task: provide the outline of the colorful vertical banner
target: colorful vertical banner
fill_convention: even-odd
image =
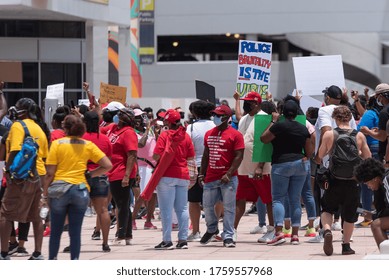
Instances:
[[[272,115],[256,115],[254,121],[255,121],[254,125],[254,136],[255,134],[254,141],[252,161],[255,162],[271,162],[273,147],[271,143],[265,144],[260,140],[260,137],[269,125],[272,119]],[[299,115],[294,119],[305,126],[306,124],[306,119],[305,115]],[[281,115],[279,121],[281,122],[285,120],[285,116]]]
[[[113,30],[109,30],[108,39],[109,41],[108,50],[109,70],[108,83],[112,85],[118,85],[119,83],[119,65],[118,44],[118,32]]]
[[[131,24],[130,33],[130,37],[131,69],[131,98],[138,98],[142,97],[142,78],[141,67],[139,61],[139,0],[131,0],[131,20],[130,24]]]
[[[238,64],[237,77],[237,85],[236,90],[243,98],[248,92],[253,91],[260,93],[262,98],[266,100],[266,93],[270,88],[271,61],[272,55],[272,43],[242,40],[240,40],[239,43]]]
[[[154,0],[140,0],[139,21],[139,41],[140,45],[139,49],[140,57],[140,64],[153,64],[155,61],[155,40],[154,25],[155,21],[154,14]]]

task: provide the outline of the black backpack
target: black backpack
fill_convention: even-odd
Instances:
[[[334,139],[333,148],[329,163],[329,168],[330,174],[334,177],[338,179],[349,180],[353,178],[353,173],[354,167],[360,163],[361,159],[359,155],[359,150],[357,144],[356,136],[358,132],[354,129],[355,130],[346,130],[338,128],[333,129],[334,135]]]

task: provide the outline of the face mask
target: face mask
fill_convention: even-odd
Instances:
[[[120,123],[119,122],[119,118],[118,115],[115,115],[113,118],[113,122],[116,124]]]
[[[247,113],[251,112],[252,108],[251,104],[252,103],[248,102],[245,101],[243,105],[243,109],[245,113]]]
[[[382,107],[383,105],[380,100],[381,99],[377,97],[377,99],[376,100],[378,105]]]
[[[213,116],[213,121],[216,126],[219,126],[223,123],[222,118],[222,117],[217,116]]]

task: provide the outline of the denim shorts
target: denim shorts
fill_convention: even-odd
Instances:
[[[90,185],[90,198],[103,197],[107,197],[108,195],[109,188],[109,184],[107,176],[103,175],[105,176],[95,177],[88,180],[88,184]]]

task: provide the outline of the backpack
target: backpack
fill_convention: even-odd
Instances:
[[[23,127],[25,134],[24,139],[21,150],[17,153],[10,167],[9,168],[9,172],[12,179],[27,179],[34,176],[36,172],[36,162],[37,154],[39,147],[34,138],[30,134],[28,129],[26,125],[23,121],[19,120],[19,121]]]
[[[338,128],[333,129],[334,135],[334,141],[333,146],[332,155],[330,156],[329,167],[330,174],[334,177],[338,179],[349,180],[353,178],[354,167],[360,163],[361,159],[359,155],[359,150],[357,144],[356,136],[358,132],[355,129],[351,131],[349,130],[345,130]]]

